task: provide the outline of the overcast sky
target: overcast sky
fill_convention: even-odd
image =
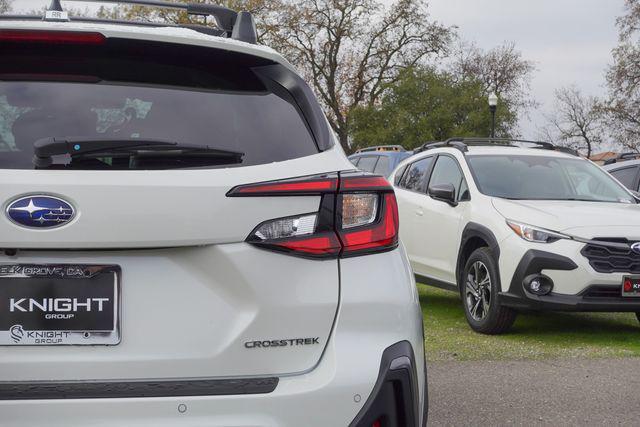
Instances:
[[[487,49],[507,41],[513,41],[526,58],[534,61],[537,68],[532,84],[532,95],[541,105],[538,111],[534,111],[529,118],[521,119],[521,131],[524,137],[534,138],[538,127],[544,124],[542,113],[553,106],[553,92],[555,88],[576,83],[587,94],[604,95],[604,71],[611,58],[611,49],[616,45],[617,35],[614,19],[623,12],[623,0],[429,0],[432,18],[444,24],[458,26],[458,32],[464,40],[475,41],[478,46]],[[49,3],[49,0],[14,0],[14,8],[23,11],[39,8]],[[74,3],[74,7],[84,7],[84,3]],[[388,4],[392,0],[383,0]]]

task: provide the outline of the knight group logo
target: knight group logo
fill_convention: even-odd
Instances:
[[[23,325],[13,325],[9,330],[11,338],[14,342],[15,343],[19,343],[23,338],[25,334],[24,330],[22,326]]]

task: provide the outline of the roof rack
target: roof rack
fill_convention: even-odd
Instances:
[[[257,43],[257,34],[255,24],[250,12],[237,12],[231,9],[218,5],[194,3],[178,3],[156,0],[63,0],[67,1],[76,1],[120,4],[146,6],[167,9],[184,10],[187,14],[208,17],[213,17],[218,28],[222,31],[222,35],[237,40],[253,44]],[[51,4],[45,13],[45,20],[69,20],[61,5],[61,0],[52,0]],[[149,25],[168,27],[181,27],[193,29],[211,35],[216,35],[210,27],[189,25],[175,25],[159,23]],[[107,20],[98,20],[90,18],[74,18],[75,21],[112,23],[134,25],[146,25],[140,22]],[[37,19],[33,17],[15,16],[2,16],[2,19]]]
[[[362,148],[357,150],[356,153],[370,152],[379,151],[389,151],[402,152],[406,151],[404,147],[400,145],[383,145],[379,146],[375,146]]]
[[[213,36],[226,37],[226,33],[222,30],[218,28],[194,24],[179,24],[165,23],[142,21],[134,21],[111,19],[84,17],[74,17],[73,22],[98,23],[98,24],[103,23],[111,24],[150,27],[185,28],[190,29],[205,34]],[[0,15],[0,20],[26,20],[41,21],[43,16],[33,15],[9,14],[11,15]]]
[[[458,149],[465,154],[468,150],[468,146],[491,146],[518,147],[512,143],[523,143],[536,145],[534,148],[559,151],[574,155],[578,155],[577,151],[567,147],[563,147],[555,145],[549,142],[510,138],[493,138],[471,137],[455,137],[442,141],[435,141],[427,142],[414,151],[419,152],[431,149],[445,147],[450,147]]]

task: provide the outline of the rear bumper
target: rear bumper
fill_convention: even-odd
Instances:
[[[603,285],[587,285],[579,294],[571,295],[551,292],[550,294],[542,296],[532,294],[524,288],[523,283],[527,276],[544,272],[550,275],[553,279],[558,277],[567,278],[575,271],[575,280],[580,280],[584,272],[584,268],[577,265],[572,259],[553,253],[537,250],[530,250],[525,253],[516,269],[507,292],[500,293],[500,300],[502,305],[518,309],[538,310],[544,311],[603,312],[640,312],[640,299],[622,297],[621,292],[616,297],[615,290],[621,290],[622,280],[618,280],[619,285],[611,284]],[[561,276],[552,272],[561,272],[566,274]],[[592,292],[596,289],[600,291],[604,288],[606,292]],[[562,283],[558,283],[560,288]]]
[[[377,421],[385,420],[386,425],[397,425],[418,426],[421,418],[423,419],[422,425],[426,426],[426,419],[428,411],[427,382],[424,383],[424,390],[422,394],[425,398],[421,406],[417,375],[416,362],[410,342],[404,341],[395,344],[385,350],[382,357],[379,375],[373,390],[366,403],[349,427],[371,427]]]
[[[400,383],[409,390],[402,398],[402,405],[414,408],[426,408],[426,388],[423,345],[422,317],[414,281],[403,248],[381,254],[340,260],[341,283],[340,304],[333,330],[318,364],[307,372],[295,375],[281,375],[274,390],[270,392],[244,394],[173,396],[169,395],[154,397],[12,400],[0,400],[0,412],[3,426],[29,426],[33,425],[66,426],[103,425],[152,426],[345,426],[354,421],[373,396],[385,350],[397,343],[412,350],[401,356],[412,361],[411,370],[395,362],[390,372],[404,376]],[[415,409],[416,427],[424,421],[423,410]]]

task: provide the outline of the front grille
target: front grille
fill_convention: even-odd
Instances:
[[[617,246],[602,246],[592,243],[587,244],[581,251],[582,255],[588,259],[591,266],[595,271],[602,273],[611,273],[615,272],[640,274],[640,254],[631,250],[630,245],[634,242],[631,242],[626,239],[596,239],[607,243],[624,244]]]
[[[622,298],[621,290],[622,290],[621,286],[599,285],[595,285],[590,287],[582,293],[582,296],[586,298]]]

